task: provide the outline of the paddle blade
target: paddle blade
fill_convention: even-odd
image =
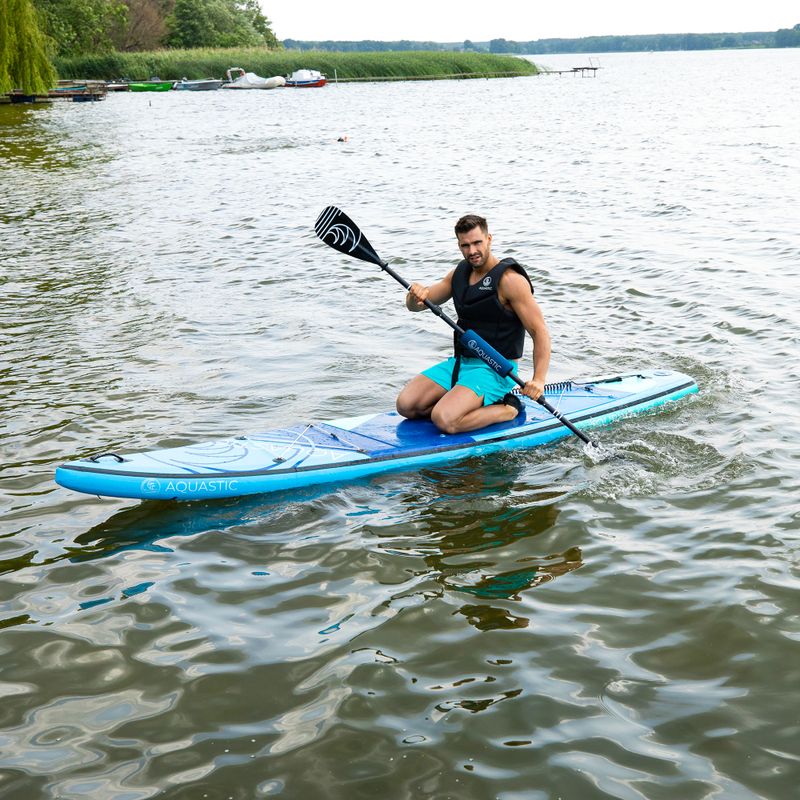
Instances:
[[[347,255],[382,266],[386,264],[380,258],[354,222],[342,211],[334,206],[327,206],[317,218],[315,225],[315,232],[322,241],[334,249]]]

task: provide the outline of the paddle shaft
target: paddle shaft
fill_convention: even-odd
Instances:
[[[442,320],[461,336],[465,335],[465,331],[442,310],[440,306],[426,299],[423,302],[428,309]],[[410,290],[411,285],[385,262],[381,260],[378,264],[381,268],[408,290]]]
[[[594,442],[567,419],[541,395],[537,400],[547,411],[585,443],[596,446]],[[460,337],[467,333],[436,304],[426,299],[422,302],[433,313],[449,325]],[[410,291],[410,284],[384,261],[380,260],[378,265],[405,288]],[[513,371],[509,375],[521,388],[525,388],[525,382]]]

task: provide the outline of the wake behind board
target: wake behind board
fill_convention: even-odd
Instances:
[[[341,483],[390,470],[406,470],[438,465],[471,456],[478,456],[505,449],[536,446],[570,435],[569,430],[538,404],[523,397],[524,409],[514,420],[467,433],[443,435],[429,420],[406,421],[395,412],[372,414],[267,431],[259,434],[135,454],[107,453],[61,464],[54,478],[63,487],[93,495],[130,498],[194,500],[240,496],[329,483]],[[695,380],[684,374],[668,370],[652,370],[587,381],[568,381],[546,386],[547,400],[579,428],[608,424],[615,419],[652,408],[697,391]]]

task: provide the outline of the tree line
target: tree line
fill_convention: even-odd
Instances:
[[[264,15],[257,0],[31,0],[38,13],[43,31],[52,41],[54,55],[65,57],[113,51],[135,51],[174,48],[257,46],[277,47],[278,43],[269,21]]]
[[[314,50],[330,52],[381,52],[430,51],[451,52],[471,49],[452,44],[427,41],[399,40],[391,41],[367,40],[334,40],[308,41],[288,38],[281,41],[285,49],[300,50]],[[480,52],[489,52],[488,47],[484,47]]]
[[[791,29],[784,29],[774,32],[713,33],[705,34],[667,34],[585,37],[577,39],[544,39],[522,42],[495,39],[488,43],[488,51],[496,53],[539,54],[662,51],[683,51],[720,49],[790,47],[800,45],[800,24]]]
[[[779,29],[776,33],[774,46],[779,48],[790,47],[800,47],[800,23],[789,29]]]
[[[292,39],[282,40],[286,48],[305,50],[346,51],[425,50],[458,50],[504,54],[544,54],[667,51],[747,48],[800,47],[800,24],[790,29],[783,29],[773,32],[718,33],[704,34],[667,34],[583,37],[576,39],[557,38],[517,41],[500,38],[482,42],[467,40],[463,42],[443,43],[404,40],[391,42],[379,42],[371,40],[353,41],[308,41]]]

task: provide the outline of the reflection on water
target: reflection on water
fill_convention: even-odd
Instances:
[[[790,699],[800,678],[794,666],[798,458],[786,444],[800,438],[795,395],[800,251],[790,176],[797,172],[797,132],[785,101],[800,89],[795,51],[607,55],[596,81],[540,79],[331,86],[317,93],[212,93],[212,97],[114,95],[102,104],[56,104],[43,110],[0,105],[0,499],[1,509],[0,792],[4,798],[121,798],[388,797],[531,798],[790,797],[796,785],[796,728]],[[450,348],[449,331],[430,315],[404,313],[401,291],[368,265],[345,264],[314,238],[313,220],[328,202],[346,207],[410,279],[431,280],[453,267],[452,220],[470,210],[489,216],[496,251],[527,264],[554,337],[553,381],[664,365],[694,375],[702,394],[594,433],[618,458],[596,463],[573,437],[545,449],[466,460],[446,469],[391,474],[342,486],[213,503],[140,503],[79,497],[52,484],[54,464],[88,452],[149,449],[389,408],[406,379]],[[464,108],[489,108],[502,125],[476,127]]]
[[[113,154],[102,140],[78,140],[65,135],[61,124],[62,110],[49,106],[32,107],[21,104],[0,105],[0,170],[18,170],[45,178],[51,174],[55,180],[63,173],[78,173],[87,169],[93,177],[97,176],[97,167],[112,160]],[[35,214],[18,202],[3,203],[0,221],[6,224],[32,218]],[[79,120],[75,118],[74,123],[80,124]]]
[[[547,582],[582,565],[580,548],[573,547],[562,553],[530,556],[533,537],[556,528],[559,511],[554,501],[565,494],[550,487],[529,487],[526,503],[518,505],[507,504],[492,495],[508,477],[512,459],[486,460],[479,466],[473,461],[451,469],[445,477],[440,476],[436,482],[439,498],[424,505],[417,502],[413,530],[408,532],[408,521],[404,519],[400,524],[368,525],[368,531],[379,538],[378,549],[392,554],[421,557],[427,569],[415,573],[436,581],[444,590],[467,594],[484,601],[501,600],[519,601],[522,592]],[[527,626],[528,620],[506,608],[468,604],[458,610],[480,630]],[[498,467],[497,475],[486,474],[486,464]]]

